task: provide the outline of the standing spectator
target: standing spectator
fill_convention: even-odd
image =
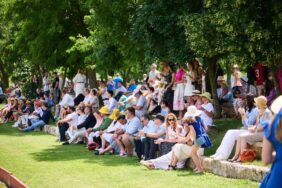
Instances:
[[[59,76],[56,71],[55,73],[54,71],[54,79],[52,83],[52,87],[53,91],[54,99],[55,104],[58,104],[59,103],[60,95],[59,85],[60,79],[59,81]]]
[[[241,79],[241,73],[239,69],[239,67],[236,63],[233,67],[233,71],[234,81],[232,85],[232,88],[237,89],[239,90],[242,86]]]
[[[113,80],[115,84],[115,88],[116,90],[119,86],[118,83],[121,82],[122,84],[123,80],[123,79],[119,73],[116,73],[115,78],[114,76]]]
[[[150,70],[147,83],[150,83],[154,85],[155,81],[159,79],[160,75],[159,71],[157,70],[157,66],[155,63],[151,65],[151,70]]]
[[[132,107],[135,109],[135,113],[138,118],[142,118],[140,117],[143,116],[145,114],[147,107],[147,102],[145,97],[139,89],[135,89],[134,92],[135,93],[133,93],[137,100],[137,104],[134,106]]]
[[[60,115],[62,114],[61,110],[63,107],[74,106],[74,100],[72,96],[67,93],[67,89],[65,89],[67,88],[63,89],[62,94],[62,99],[58,105],[56,106],[55,119],[56,119],[62,116]]]
[[[257,90],[258,96],[263,95],[265,90],[265,85],[266,75],[264,73],[264,67],[262,63],[256,63],[254,66],[255,83],[255,85]]]
[[[270,171],[264,178],[260,186],[262,188],[277,188],[281,187],[282,183],[281,175],[282,173],[282,122],[281,120],[282,112],[281,108],[282,104],[282,95],[275,100],[271,106],[271,110],[277,115],[271,125],[268,125],[264,126],[264,136],[263,143],[262,156],[262,160],[265,165],[271,164],[272,162],[272,166]]]
[[[170,62],[163,62],[162,66],[163,70],[164,71],[160,75],[164,77],[165,85],[163,92],[163,100],[167,102],[170,109],[171,110],[173,110],[173,98],[174,92],[172,88],[174,83],[175,74],[173,72],[171,64],[173,64]]]
[[[86,80],[86,76],[83,74],[81,69],[79,69],[77,74],[76,75],[73,79],[74,86],[76,98],[79,94],[83,94],[85,86]]]
[[[186,82],[185,86],[184,95],[187,101],[190,101],[190,99],[192,96],[192,91],[195,90],[195,87],[193,83],[195,83],[195,79],[196,73],[194,69],[194,64],[190,62],[191,63],[187,63],[188,72],[186,74]]]
[[[113,80],[112,76],[108,76],[107,85],[106,83],[107,89],[107,91],[113,91],[114,93],[115,89],[115,82]]]
[[[173,106],[173,110],[179,112],[178,119],[182,119],[183,115],[184,105],[184,82],[185,72],[183,68],[184,67],[180,67],[176,72],[175,77],[175,83],[174,83],[176,87],[174,93]]]
[[[49,83],[50,84],[49,76],[48,72],[45,72],[45,74],[43,78],[43,92],[47,94],[48,97],[50,93]]]

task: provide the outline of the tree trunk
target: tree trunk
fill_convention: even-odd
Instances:
[[[227,76],[227,80],[228,86],[232,87],[231,86],[231,64],[225,61],[226,71]]]
[[[89,79],[90,88],[95,88],[99,85],[97,83],[96,70],[94,69],[88,69],[87,72],[87,76]]]
[[[8,75],[6,70],[5,72],[4,62],[3,64],[2,60],[0,60],[0,75],[2,76],[0,76],[2,84],[2,87],[3,91],[7,88],[9,87],[9,75]]]
[[[218,98],[217,93],[216,73],[216,71],[218,58],[217,57],[213,57],[211,58],[207,58],[207,64],[208,70],[207,68],[210,83],[211,89],[211,93],[213,100],[214,110],[215,108],[214,118],[219,118],[220,116],[220,110]]]

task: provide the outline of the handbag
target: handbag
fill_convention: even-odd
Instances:
[[[206,143],[206,141],[204,137],[202,135],[200,138],[199,136],[196,140],[197,145],[200,146],[201,146]]]
[[[240,154],[240,160],[243,162],[252,162],[256,157],[256,151],[252,149],[247,149],[243,150]]]

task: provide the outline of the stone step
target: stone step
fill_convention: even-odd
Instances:
[[[269,168],[252,165],[248,165],[241,163],[232,163],[227,161],[223,161],[215,160],[211,158],[207,157],[202,157],[201,159],[203,167],[204,167],[205,171],[210,172],[217,175],[230,178],[241,179],[247,179],[255,181],[260,182],[264,176],[269,170]],[[192,160],[190,159],[186,162],[187,166],[193,169],[195,166]]]

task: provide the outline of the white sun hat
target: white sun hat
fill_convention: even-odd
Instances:
[[[199,110],[195,107],[197,106],[192,105],[188,107],[187,110],[187,111],[184,116],[187,118],[192,117],[196,117],[200,115],[201,115],[202,111]]]

